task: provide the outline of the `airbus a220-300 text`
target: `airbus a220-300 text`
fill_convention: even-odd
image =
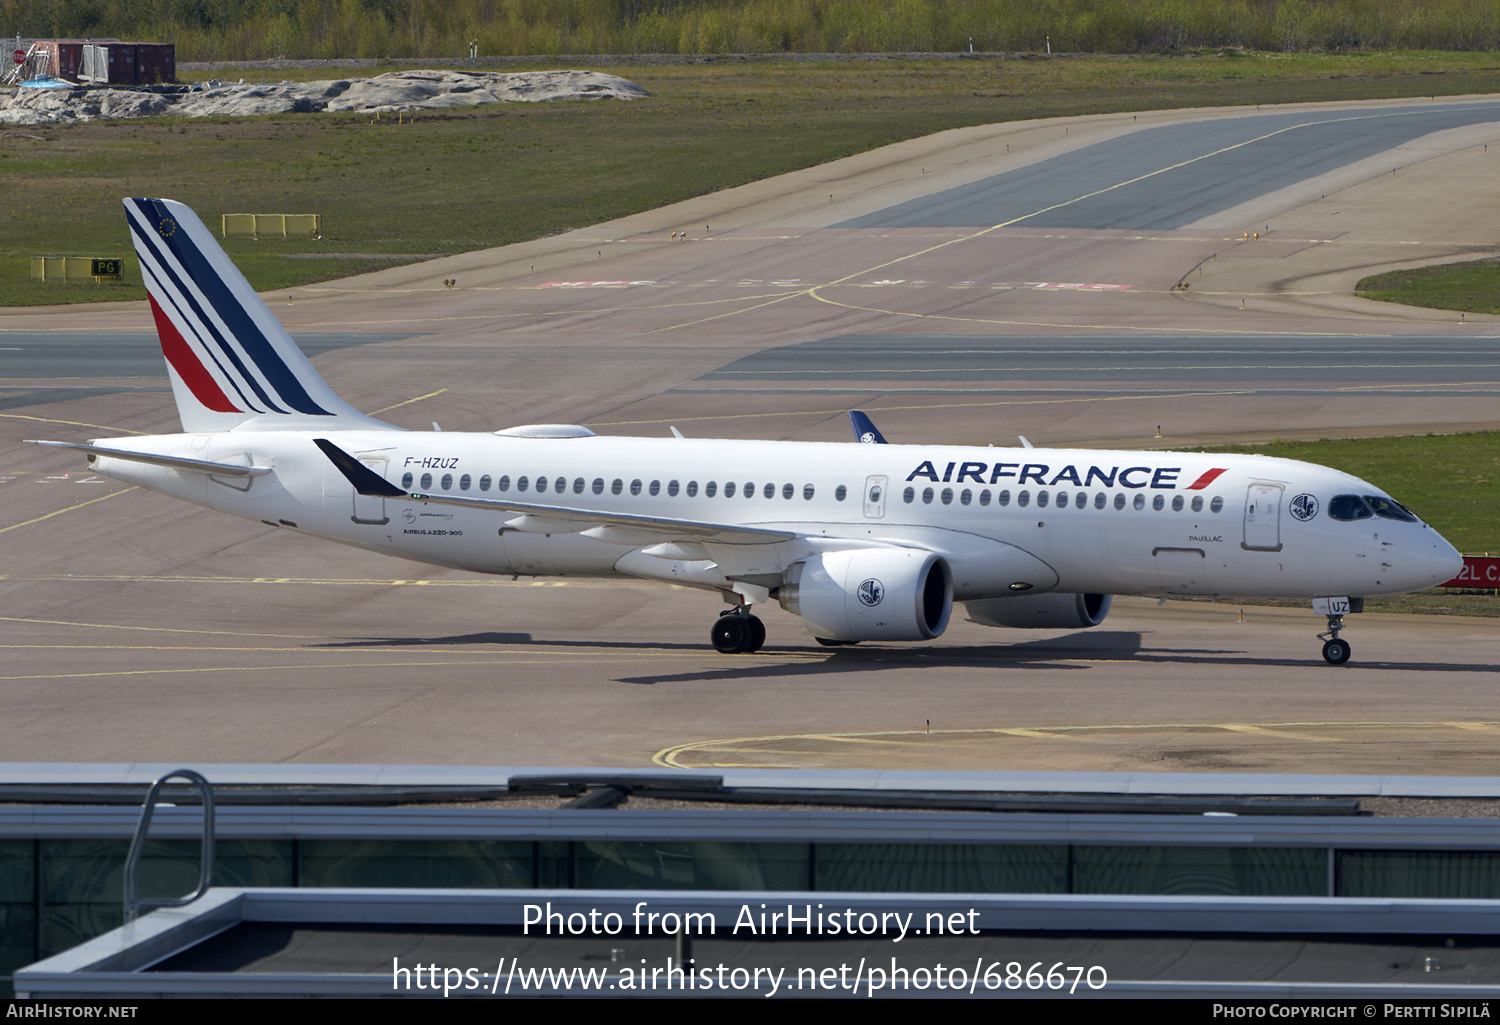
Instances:
[[[724,653],[756,651],[767,633],[754,608],[776,600],[822,645],[927,640],[942,635],[958,602],[974,622],[1000,627],[1077,628],[1101,623],[1115,593],[1304,597],[1329,618],[1323,656],[1337,665],[1350,657],[1341,617],[1367,596],[1422,589],[1455,576],[1462,559],[1439,534],[1373,484],[1322,466],[1268,457],[1213,454],[887,444],[866,416],[854,414],[855,444],[599,436],[579,425],[530,425],[483,433],[405,431],[359,413],[332,392],[191,210],[168,199],[131,199],[125,206],[182,422],[183,434],[46,443],[82,449],[96,472],[238,516],[403,558],[484,573],[645,578],[716,591],[731,605],[711,624],[711,643]]]

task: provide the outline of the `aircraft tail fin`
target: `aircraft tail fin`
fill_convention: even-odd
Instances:
[[[127,217],[185,432],[225,432],[254,421],[264,428],[335,430],[391,427],[358,412],[333,393],[191,208],[170,199],[125,199]]]
[[[850,409],[849,414],[856,442],[872,444],[887,444],[886,440],[870,419],[864,412]]]

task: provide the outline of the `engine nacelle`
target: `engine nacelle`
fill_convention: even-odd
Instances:
[[[1112,604],[1112,594],[1045,593],[1037,595],[996,598],[964,603],[971,621],[988,626],[1019,628],[1072,628],[1098,626],[1106,617]]]
[[[943,634],[952,612],[952,575],[946,560],[930,552],[908,549],[861,549],[821,554],[793,567],[778,594],[783,609],[800,616],[811,635],[828,640],[849,642],[868,640],[927,640]]]

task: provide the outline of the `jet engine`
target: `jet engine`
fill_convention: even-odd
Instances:
[[[946,560],[928,551],[896,548],[890,549],[863,549],[825,553],[793,566],[777,595],[783,609],[801,617],[810,634],[823,641],[848,643],[866,640],[927,640],[943,634],[952,612],[952,574]]]
[[[1036,595],[996,598],[964,603],[970,620],[985,626],[1020,628],[1072,628],[1098,626],[1106,617],[1112,604],[1112,594],[1045,593]]]

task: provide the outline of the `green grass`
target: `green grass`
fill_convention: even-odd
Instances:
[[[1472,433],[1315,441],[1279,441],[1257,446],[1236,445],[1211,448],[1211,452],[1254,453],[1306,461],[1342,470],[1376,484],[1434,527],[1458,549],[1467,554],[1500,553],[1500,430]]]
[[[1425,307],[1492,314],[1500,314],[1500,260],[1487,259],[1476,261],[1389,272],[1364,278],[1357,284],[1357,292],[1365,298]]]
[[[498,105],[377,120],[363,114],[303,114],[240,119],[126,121],[30,127],[10,132],[0,157],[0,305],[121,297],[125,290],[25,286],[30,254],[109,255],[129,245],[120,198],[133,195],[165,196],[186,202],[213,224],[219,212],[322,212],[323,240],[226,240],[225,248],[262,290],[353,272],[340,264],[248,259],[292,253],[432,254],[461,252],[538,238],[950,128],[1040,117],[1217,105],[1500,92],[1500,57],[1481,53],[1368,53],[1289,55],[1226,51],[1160,56],[961,60],[809,62],[770,59],[709,64],[604,68],[643,84],[653,95],[643,100]],[[381,71],[332,67],[271,73],[271,77],[338,78]],[[140,280],[133,260],[127,260],[127,280]],[[518,66],[557,67],[539,59]]]

